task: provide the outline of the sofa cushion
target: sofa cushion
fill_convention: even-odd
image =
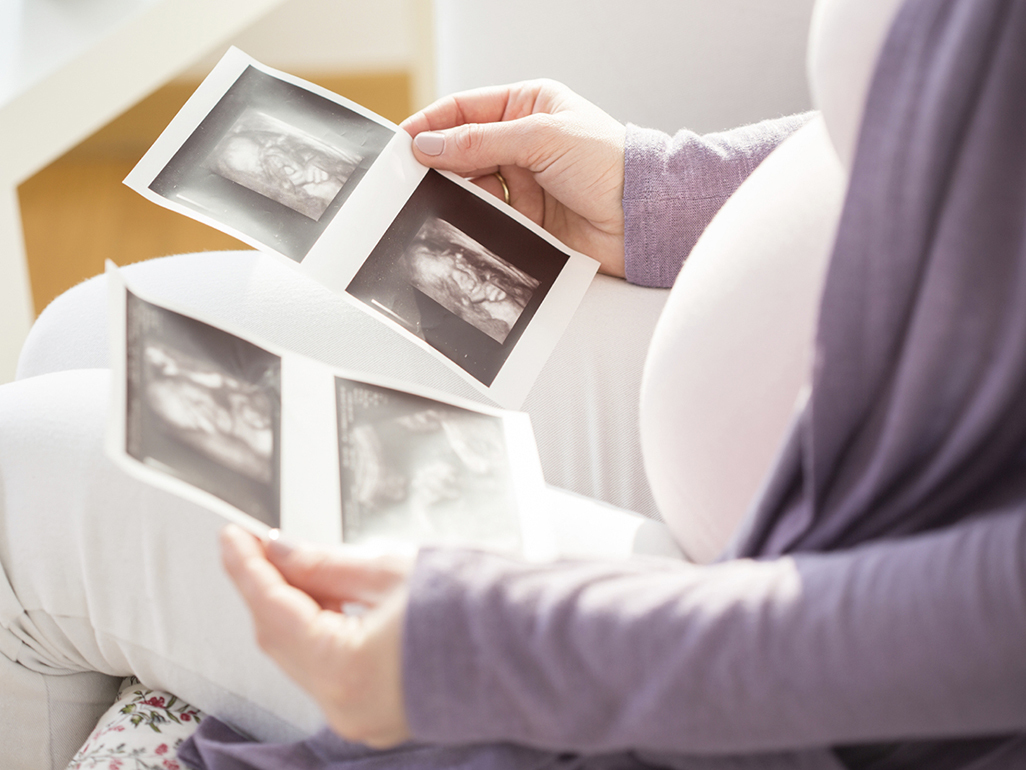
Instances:
[[[177,770],[185,770],[176,758],[178,746],[191,735],[204,717],[203,713],[170,693],[146,688],[134,677],[127,677],[122,684],[116,701],[101,718],[93,731],[68,766],[68,770]]]

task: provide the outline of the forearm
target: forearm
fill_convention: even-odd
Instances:
[[[720,207],[776,146],[811,118],[812,112],[760,122],[728,131],[703,136],[684,130],[671,137],[659,131],[628,126],[625,150],[625,176],[624,197],[626,278],[640,285],[666,287],[671,286],[689,252]]]
[[[551,749],[593,752],[632,749],[677,753],[730,753],[768,751],[916,737],[996,734],[1026,730],[1026,544],[1026,515],[1016,513],[993,517],[936,534],[876,544],[850,552],[696,567],[668,562],[578,563],[527,566],[492,556],[460,551],[426,551],[415,572],[404,645],[404,687],[410,727],[418,738],[438,742],[509,741]]]

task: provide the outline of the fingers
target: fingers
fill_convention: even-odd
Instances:
[[[493,173],[482,176],[478,176],[469,180],[500,200],[506,201],[508,187],[504,186]]]
[[[603,272],[623,276],[623,217],[622,202],[626,127],[564,86],[545,79],[507,86],[481,89],[442,99],[404,122],[403,126],[413,137],[413,153],[419,162],[429,167],[451,171],[471,179],[498,198],[504,191],[492,174],[501,171],[507,183],[512,206],[571,247],[599,260]]]
[[[266,558],[263,546],[255,537],[230,524],[221,532],[222,558],[225,567],[250,610],[258,645],[297,683],[320,700],[317,684],[328,664],[343,667],[348,663],[344,654],[358,636],[354,632],[358,620],[324,610],[308,595],[287,583],[281,574]],[[332,660],[321,660],[326,650],[331,652]]]
[[[539,105],[539,98],[543,91],[559,88],[556,84],[543,81],[532,81],[511,85],[480,88],[444,97],[404,121],[400,126],[413,136],[425,131],[443,130],[468,123],[485,123],[505,121],[532,114]]]
[[[492,173],[502,166],[516,166],[538,173],[569,148],[570,134],[560,130],[562,121],[557,117],[545,113],[501,122],[468,123],[447,129],[420,133],[414,139],[414,153],[418,160],[426,165],[470,176],[482,176]]]
[[[497,88],[482,89],[446,97],[437,101],[405,120],[401,125],[412,137],[424,132],[445,129],[471,122],[495,122],[503,119],[508,101],[508,94]]]
[[[266,559],[262,544],[254,537],[235,525],[223,529],[221,536],[223,564],[250,610],[260,646],[267,651],[289,648],[293,646],[287,636],[293,630],[311,627],[322,608],[311,598],[287,583],[279,571]]]
[[[537,80],[510,85],[476,89],[443,98],[406,120],[401,126],[414,137],[415,153],[419,161],[434,168],[441,168],[473,177],[483,177],[496,171],[500,166],[515,165],[535,171],[537,163],[558,143],[559,132],[554,130],[553,114],[567,107],[570,102],[581,101],[569,89],[553,81]]]
[[[281,572],[269,561],[262,543],[236,526],[227,526],[221,535],[223,563],[251,612],[259,645],[287,674],[316,699],[330,725],[343,737],[383,748],[408,739],[409,731],[405,716],[401,668],[402,628],[406,604],[406,592],[397,587],[377,609],[359,618],[323,610],[317,602],[287,582]],[[306,556],[294,549],[284,557],[298,572],[307,569]]]
[[[337,610],[342,603],[355,602],[374,605],[404,580],[412,565],[410,559],[399,555],[367,557],[335,548],[329,548],[294,542],[278,537],[269,542],[266,552],[267,560],[276,567],[285,581],[307,593],[325,608]]]

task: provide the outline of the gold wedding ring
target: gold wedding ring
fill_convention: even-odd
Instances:
[[[510,193],[508,185],[503,175],[497,170],[494,175],[502,186],[504,200],[507,205],[509,205],[511,201]]]

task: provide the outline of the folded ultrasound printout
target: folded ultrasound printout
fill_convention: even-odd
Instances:
[[[112,383],[106,449],[113,460],[137,478],[208,508],[260,535],[275,527],[292,537],[323,543],[342,543],[372,552],[431,544],[479,547],[539,560],[553,556],[554,534],[542,512],[545,487],[528,416],[338,369],[269,344],[239,330],[156,301],[126,285],[119,270],[108,266]]]
[[[427,350],[501,406],[519,408],[598,270],[598,263],[566,246],[509,206],[456,175],[429,169],[415,160],[410,136],[396,125],[346,99],[310,83],[263,66],[236,49],[231,48],[125,180],[130,187],[156,203],[213,226],[296,267]]]

